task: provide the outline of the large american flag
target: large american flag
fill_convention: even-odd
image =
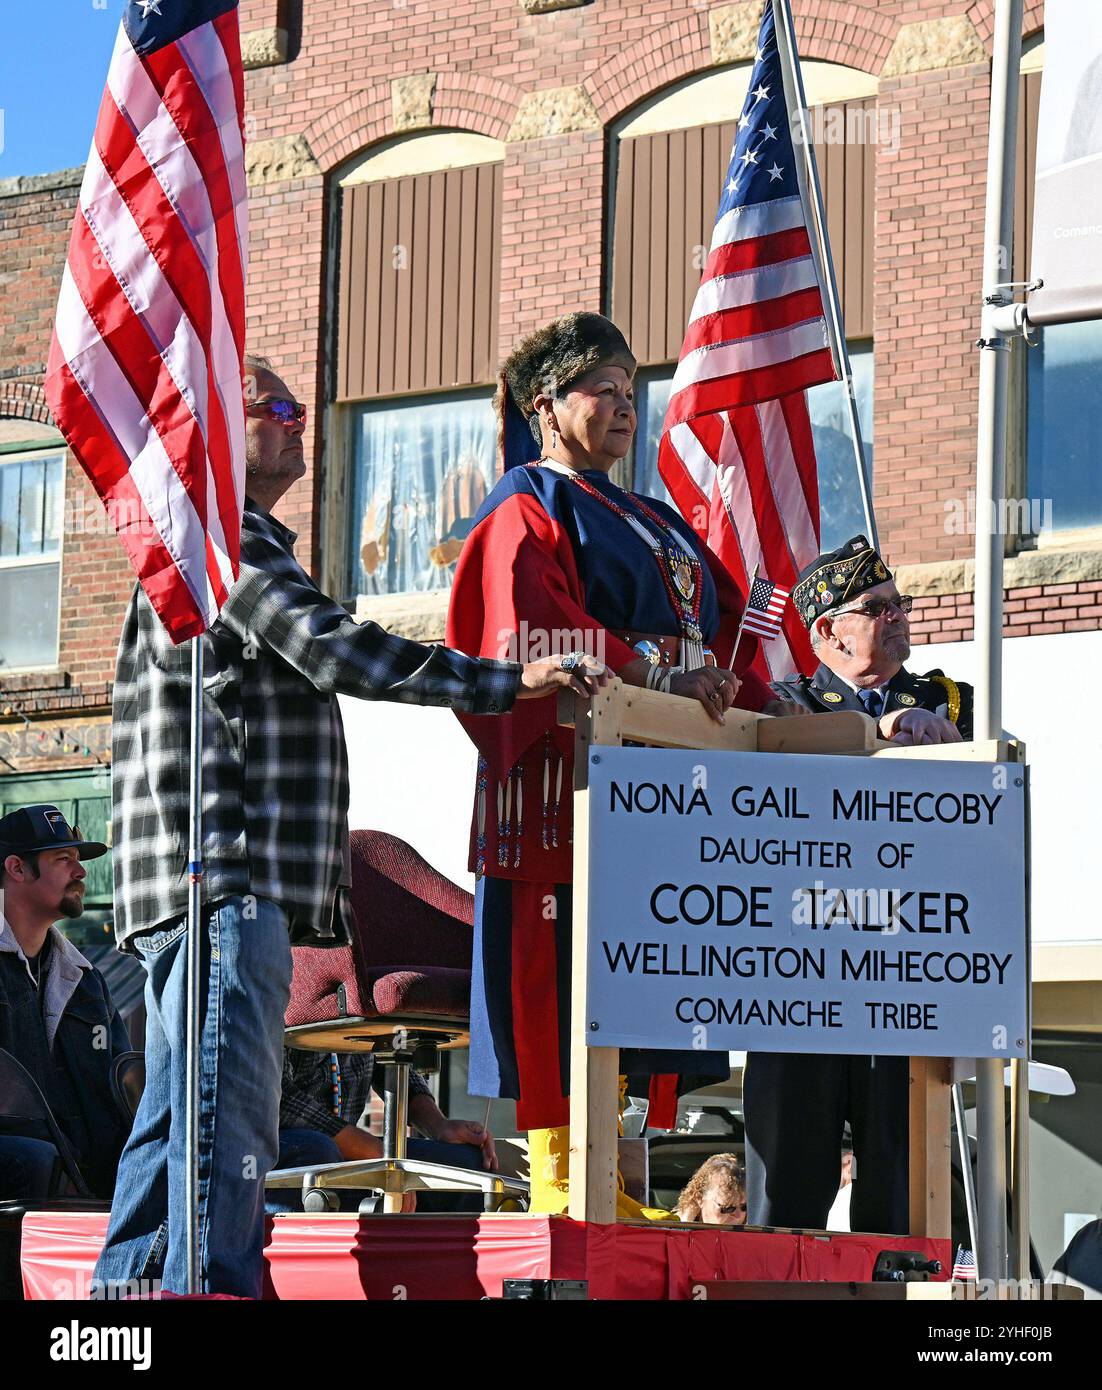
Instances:
[[[659,472],[680,510],[746,592],[755,567],[791,590],[801,569],[819,554],[818,481],[805,388],[836,378],[789,122],[770,0],[766,0],[756,58],[727,173],[710,248],[673,381],[659,449]],[[806,630],[790,605],[781,631],[764,649],[772,678],[815,667]]]
[[[244,480],[244,413],[242,387],[247,210],[243,126],[244,95],[236,0],[135,0],[128,4],[119,30],[81,190],[59,297],[45,386],[53,417],[104,502],[151,602],[175,643],[200,633],[213,621],[238,571]]]

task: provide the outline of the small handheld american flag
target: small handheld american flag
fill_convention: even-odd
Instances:
[[[752,583],[742,624],[743,630],[751,632],[766,640],[776,637],[783,624],[786,604],[791,591],[765,578],[755,577]]]
[[[976,1267],[973,1252],[963,1247],[958,1247],[956,1253],[951,1276],[952,1280],[974,1282],[976,1278]]]

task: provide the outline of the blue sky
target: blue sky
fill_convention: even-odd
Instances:
[[[85,164],[115,37],[126,0],[1,0],[3,21],[0,27],[0,109],[3,113],[3,137],[0,152],[0,178],[16,175],[42,173]]]

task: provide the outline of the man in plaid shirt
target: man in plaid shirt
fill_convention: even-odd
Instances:
[[[271,515],[271,508],[304,472],[305,411],[265,359],[248,358],[246,368],[246,487],[239,576],[217,620],[204,636],[203,846],[205,923],[200,1001],[199,1213],[202,1290],[258,1297],[261,1287],[265,1175],[276,1161],[283,1022],[291,976],[290,942],[344,939],[350,878],[347,833],[348,761],[336,694],[454,708],[476,714],[505,713],[517,698],[542,697],[561,687],[588,693],[608,679],[604,667],[588,658],[570,671],[555,657],[527,665],[480,659],[392,636],[373,623],[360,625],[315,585],[293,556],[294,535]],[[108,1236],[95,1276],[105,1282],[161,1277],[166,1290],[186,1291],[184,1176],[187,861],[190,769],[190,651],[172,645],[139,585],[127,611],[119,648],[113,708],[113,827],[116,933],[120,947],[139,956],[147,974],[146,1090],[120,1165]]]

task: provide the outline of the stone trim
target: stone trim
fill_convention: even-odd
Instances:
[[[887,78],[987,61],[988,53],[971,19],[965,14],[909,23],[900,27],[880,75]]]
[[[241,48],[243,68],[248,71],[266,67],[284,64],[287,60],[288,48],[288,33],[286,29],[275,27],[269,27],[241,33]]]
[[[245,160],[247,180],[250,187],[262,186],[317,175],[321,172],[305,136],[301,133],[272,139],[254,141],[246,145]]]
[[[354,616],[357,622],[374,621],[394,635],[423,642],[443,642],[445,633],[447,613],[450,599],[450,589],[419,594],[413,593],[390,595],[361,595],[357,598]]]
[[[73,187],[79,187],[83,179],[84,170],[82,166],[44,174],[16,176],[0,179],[0,198],[21,196]]]
[[[538,15],[571,8],[583,7],[591,4],[594,0],[519,0],[521,10],[528,15]]]
[[[1004,589],[1009,590],[1054,584],[1075,583],[1102,580],[1102,544],[1097,548],[1025,551],[1004,561]],[[953,561],[900,566],[892,571],[900,591],[919,597],[971,593],[974,586],[974,560]]]
[[[511,142],[544,139],[584,130],[600,130],[603,126],[591,99],[580,85],[529,92],[523,96],[507,138]]]
[[[435,90],[437,83],[437,74],[432,71],[391,79],[392,119],[395,132],[401,132],[433,126]]]
[[[717,65],[754,60],[757,50],[757,41],[761,20],[761,5],[757,3],[733,3],[711,10],[708,15],[712,63]]]

